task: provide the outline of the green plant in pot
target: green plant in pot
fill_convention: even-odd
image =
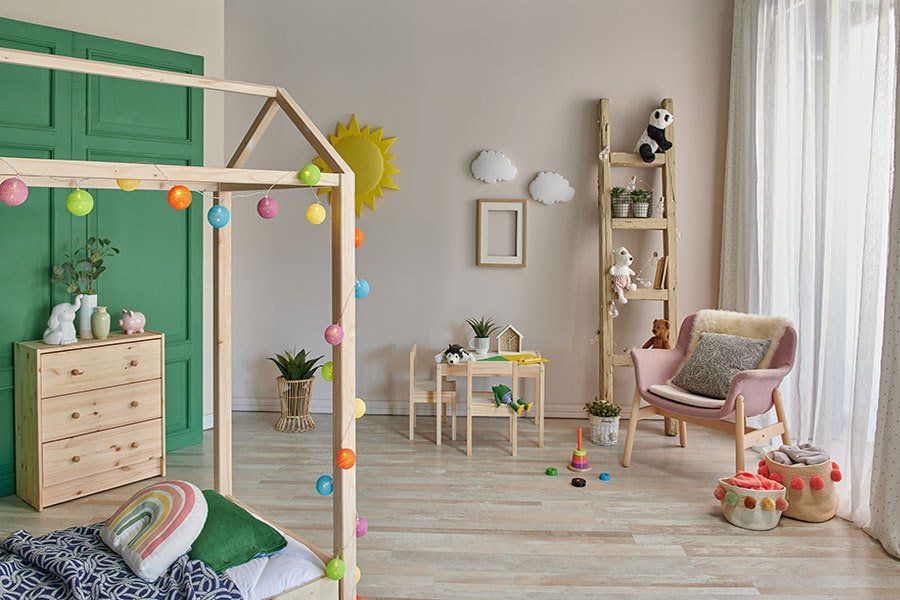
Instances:
[[[585,403],[584,410],[589,416],[591,428],[590,441],[596,445],[607,446],[617,445],[620,413],[620,407],[612,402],[602,401],[595,397],[593,401]]]
[[[288,351],[267,358],[278,367],[280,375],[276,380],[277,389],[281,408],[281,414],[275,427],[279,431],[294,433],[308,431],[314,428],[315,424],[310,415],[310,403],[315,374],[320,367],[319,363],[324,356],[309,358],[306,349],[302,349],[294,354]]]
[[[646,218],[650,216],[650,211],[652,195],[652,190],[636,189],[631,192],[632,210],[633,216],[637,218]]]
[[[499,329],[495,324],[492,318],[486,319],[482,317],[479,319],[470,318],[465,321],[470,326],[475,336],[469,340],[469,345],[474,349],[476,354],[480,355],[484,355],[488,353],[490,348],[490,335],[495,331]]]
[[[630,215],[630,210],[631,198],[627,189],[623,187],[616,186],[611,188],[610,192],[611,196],[613,218],[628,218]]]
[[[94,336],[92,329],[92,316],[98,304],[97,291],[97,283],[102,273],[106,270],[105,259],[120,253],[120,250],[112,245],[110,239],[91,237],[85,241],[84,246],[78,248],[70,254],[64,254],[65,262],[52,266],[50,284],[64,286],[68,294],[83,295],[79,312],[79,337],[91,340]]]

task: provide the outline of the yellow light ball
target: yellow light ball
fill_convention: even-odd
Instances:
[[[69,193],[66,200],[66,209],[72,214],[79,217],[83,217],[90,213],[94,206],[94,199],[90,193],[79,188]]]
[[[357,397],[355,400],[355,418],[358,419],[365,415],[366,411],[366,404],[364,400]]]
[[[317,202],[308,207],[306,213],[306,217],[309,222],[315,225],[322,223],[326,217],[326,211],[323,205]]]
[[[360,582],[361,578],[361,572],[359,567],[357,565],[356,570],[356,576],[355,580],[357,584]]]
[[[140,186],[141,180],[139,179],[121,179],[117,178],[116,181],[118,187],[123,191],[129,192],[135,190]]]

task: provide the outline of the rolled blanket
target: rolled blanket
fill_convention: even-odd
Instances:
[[[755,474],[745,471],[739,471],[735,476],[727,480],[728,484],[746,489],[761,490],[777,490],[783,487],[779,484],[761,475]]]
[[[782,445],[772,456],[772,460],[787,465],[800,464],[811,465],[815,465],[830,461],[830,456],[826,451],[819,447],[807,442],[803,443],[798,446],[790,445]]]

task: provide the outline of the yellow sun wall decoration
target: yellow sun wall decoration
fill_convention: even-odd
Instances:
[[[400,172],[392,162],[394,155],[387,152],[397,138],[395,137],[383,138],[383,127],[372,131],[368,125],[361,129],[354,113],[346,125],[339,122],[333,135],[329,135],[329,140],[336,150],[352,169],[355,175],[355,207],[357,217],[361,217],[364,205],[375,211],[375,198],[383,198],[383,189],[399,190],[399,186],[392,180],[392,176]],[[330,172],[321,156],[312,161],[324,172]],[[318,195],[327,194],[331,188],[319,188]]]

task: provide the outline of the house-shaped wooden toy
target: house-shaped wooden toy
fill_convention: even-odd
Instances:
[[[499,354],[523,352],[523,336],[513,325],[509,325],[501,331],[498,336],[498,350]]]

